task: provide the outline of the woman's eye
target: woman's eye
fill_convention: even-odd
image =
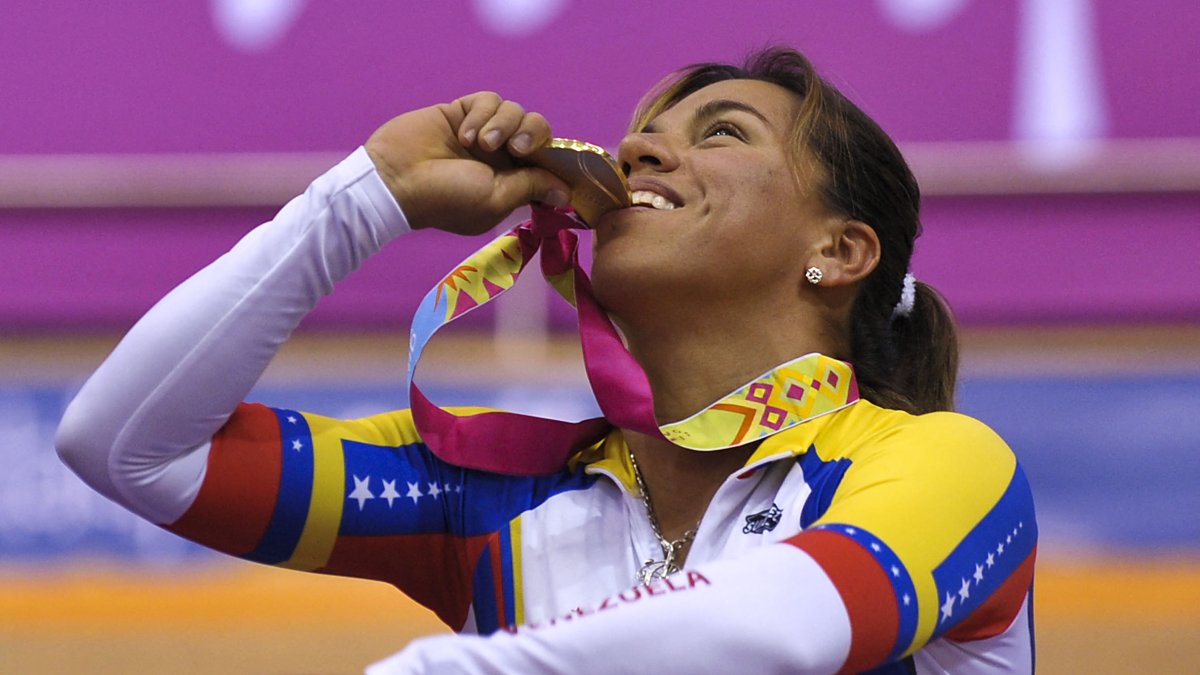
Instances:
[[[735,127],[727,123],[718,123],[709,128],[705,133],[703,137],[708,138],[720,136],[729,136],[740,139],[744,138],[740,131]]]

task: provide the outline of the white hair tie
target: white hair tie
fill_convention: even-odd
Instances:
[[[893,310],[891,318],[893,320],[899,317],[906,317],[910,316],[914,308],[916,297],[916,279],[913,274],[907,273],[903,280],[903,286],[900,298]]]

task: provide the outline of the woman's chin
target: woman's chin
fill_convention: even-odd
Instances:
[[[598,253],[592,264],[592,287],[597,300],[601,305],[610,311],[619,312],[623,309],[649,304],[652,296],[660,293],[665,280],[660,278],[661,267],[648,264],[641,264],[627,256],[616,259]]]

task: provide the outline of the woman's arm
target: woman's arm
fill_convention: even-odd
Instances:
[[[365,146],[321,178],[270,222],[254,230],[232,250],[166,296],[132,330],[84,386],[66,412],[55,441],[62,459],[92,487],[155,523],[174,523],[194,500],[205,475],[210,438],[224,424],[292,330],[334,284],[407,228],[435,226],[470,235],[490,229],[517,207],[535,199],[563,205],[568,194],[566,185],[543,169],[515,168],[512,158],[528,153],[551,136],[546,120],[487,92],[401,115],[378,129]]]
[[[850,647],[851,629],[836,589],[811,558],[792,547],[775,545],[759,549],[735,560],[718,561],[640,586],[538,626],[524,626],[487,636],[438,636],[416,640],[404,651],[367,669],[367,675],[543,673],[547,674],[656,673],[835,673]]]
[[[338,281],[386,243],[409,229],[405,217],[379,177],[367,152],[360,148],[287,204],[273,220],[253,230],[229,252],[181,284],[154,306],[133,328],[86,383],[66,411],[55,441],[62,459],[93,488],[153,522],[162,524],[174,522],[192,503],[204,477],[210,439],[225,422],[299,322]]]

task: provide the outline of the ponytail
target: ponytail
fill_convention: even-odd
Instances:
[[[856,304],[852,336],[855,368],[862,396],[878,406],[902,410],[915,414],[953,410],[959,357],[957,330],[951,311],[943,298],[932,286],[918,281],[912,311],[907,315],[883,318],[877,310],[872,316],[863,316],[867,303],[861,301]]]

